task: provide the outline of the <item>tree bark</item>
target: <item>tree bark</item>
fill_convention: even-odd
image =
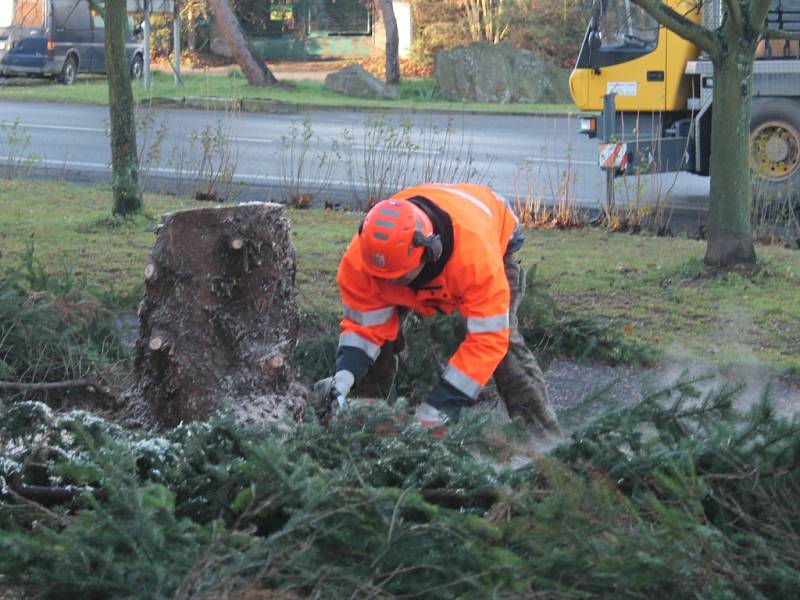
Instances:
[[[237,17],[228,0],[208,0],[208,4],[213,14],[215,21],[232,53],[248,82],[255,86],[275,85],[278,81],[262,60],[258,56],[243,32]]]
[[[182,421],[204,419],[219,409],[228,409],[242,422],[261,422],[285,416],[298,417],[304,409],[304,388],[296,384],[293,358],[299,325],[295,293],[296,256],[290,237],[286,208],[278,204],[251,203],[243,205],[186,210],[165,215],[145,272],[146,292],[139,310],[140,329],[135,349],[134,368],[137,381],[133,395],[143,400],[159,423],[171,427]]]
[[[385,53],[386,57],[386,69],[385,82],[390,85],[397,85],[400,81],[399,42],[399,35],[397,23],[393,8],[392,0],[380,0],[380,6],[385,29],[386,39]]]
[[[104,43],[109,95],[109,108],[112,166],[113,215],[127,216],[142,210],[142,196],[138,180],[139,170],[136,138],[135,109],[128,62],[125,50],[125,42],[127,35],[126,3],[121,1],[106,2],[103,14],[105,25],[105,36]]]
[[[714,65],[714,77],[710,165],[710,185],[708,219],[708,240],[704,263],[718,267],[729,267],[739,264],[752,264],[756,261],[751,222],[752,186],[750,155],[750,127],[752,100],[752,75],[756,46],[766,25],[766,17],[771,0],[727,0],[723,5],[725,13],[722,27],[713,31],[676,11],[662,0],[631,0],[660,23],[696,45],[709,55]]]
[[[728,48],[714,60],[714,79],[710,167],[710,187],[708,213],[708,239],[705,258],[705,264],[717,267],[727,267],[737,264],[753,264],[756,258],[752,236],[751,214],[752,194],[750,154],[750,123],[752,100],[752,75],[755,44],[728,34]]]

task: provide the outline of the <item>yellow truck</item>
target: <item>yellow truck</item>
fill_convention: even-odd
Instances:
[[[616,175],[678,171],[708,175],[710,153],[713,76],[712,62],[694,45],[662,26],[629,0],[595,0],[592,15],[576,65],[570,76],[570,89],[575,104],[583,111],[599,111],[599,115],[580,119],[580,131],[600,141],[600,166]],[[800,47],[797,41],[765,39],[758,47],[753,73],[753,98],[751,128],[751,160],[755,181],[771,193],[796,194],[800,191]],[[664,0],[671,8],[708,28],[715,29],[721,22],[723,0]],[[770,28],[800,32],[800,0],[773,0],[768,19]]]

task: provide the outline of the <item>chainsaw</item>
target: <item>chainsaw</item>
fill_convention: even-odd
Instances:
[[[348,406],[348,402],[345,396],[340,393],[335,386],[332,378],[321,385],[324,382],[319,382],[314,388],[315,403],[314,404],[317,415],[322,419],[329,418],[336,413],[346,409]]]

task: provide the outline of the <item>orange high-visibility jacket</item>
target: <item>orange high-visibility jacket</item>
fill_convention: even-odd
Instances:
[[[339,346],[361,349],[373,361],[377,358],[384,343],[397,338],[399,322],[397,307],[407,307],[424,316],[457,311],[466,319],[467,335],[450,360],[442,379],[470,398],[475,399],[507,352],[509,340],[509,312],[510,292],[504,269],[503,257],[518,220],[504,199],[485,186],[466,184],[453,185],[427,184],[405,189],[394,195],[391,199],[408,199],[420,195],[450,215],[453,228],[453,252],[441,274],[418,290],[370,276],[363,268],[358,234],[352,239],[340,263],[337,278],[344,307]]]

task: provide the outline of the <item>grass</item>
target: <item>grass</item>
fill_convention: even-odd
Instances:
[[[800,303],[796,302],[800,281],[800,253],[778,247],[758,246],[759,268],[753,273],[708,274],[701,263],[706,244],[700,241],[611,234],[593,228],[569,231],[530,230],[521,255],[526,266],[537,264],[537,272],[560,303],[581,316],[608,320],[621,328],[630,339],[654,346],[665,359],[709,363],[724,367],[763,367],[777,373],[800,375]],[[147,215],[125,223],[110,219],[111,197],[109,189],[78,187],[59,182],[7,181],[0,188],[0,261],[8,266],[32,239],[38,257],[52,270],[70,267],[91,281],[116,291],[129,311],[141,293],[142,271],[154,239],[152,229],[161,213],[208,204],[162,196],[146,197]],[[340,307],[335,285],[335,272],[340,256],[358,224],[361,214],[292,210],[293,238],[299,256],[298,297],[302,309],[327,328]]]
[[[183,74],[184,87],[175,88],[172,74],[154,71],[150,93],[145,90],[142,82],[133,82],[134,96],[137,101],[144,101],[151,98],[180,97],[215,97],[237,99],[265,99],[292,104],[313,105],[334,107],[377,108],[435,109],[455,111],[480,111],[501,113],[516,112],[528,113],[577,111],[573,104],[517,104],[455,103],[437,99],[435,95],[435,82],[431,80],[405,80],[397,87],[401,97],[396,100],[371,100],[349,97],[328,90],[319,82],[308,80],[284,82],[277,86],[263,88],[250,86],[238,70],[234,68],[226,75]],[[83,75],[74,86],[66,86],[46,80],[15,80],[13,85],[4,86],[2,95],[4,99],[101,104],[108,104],[108,89],[105,77]]]

